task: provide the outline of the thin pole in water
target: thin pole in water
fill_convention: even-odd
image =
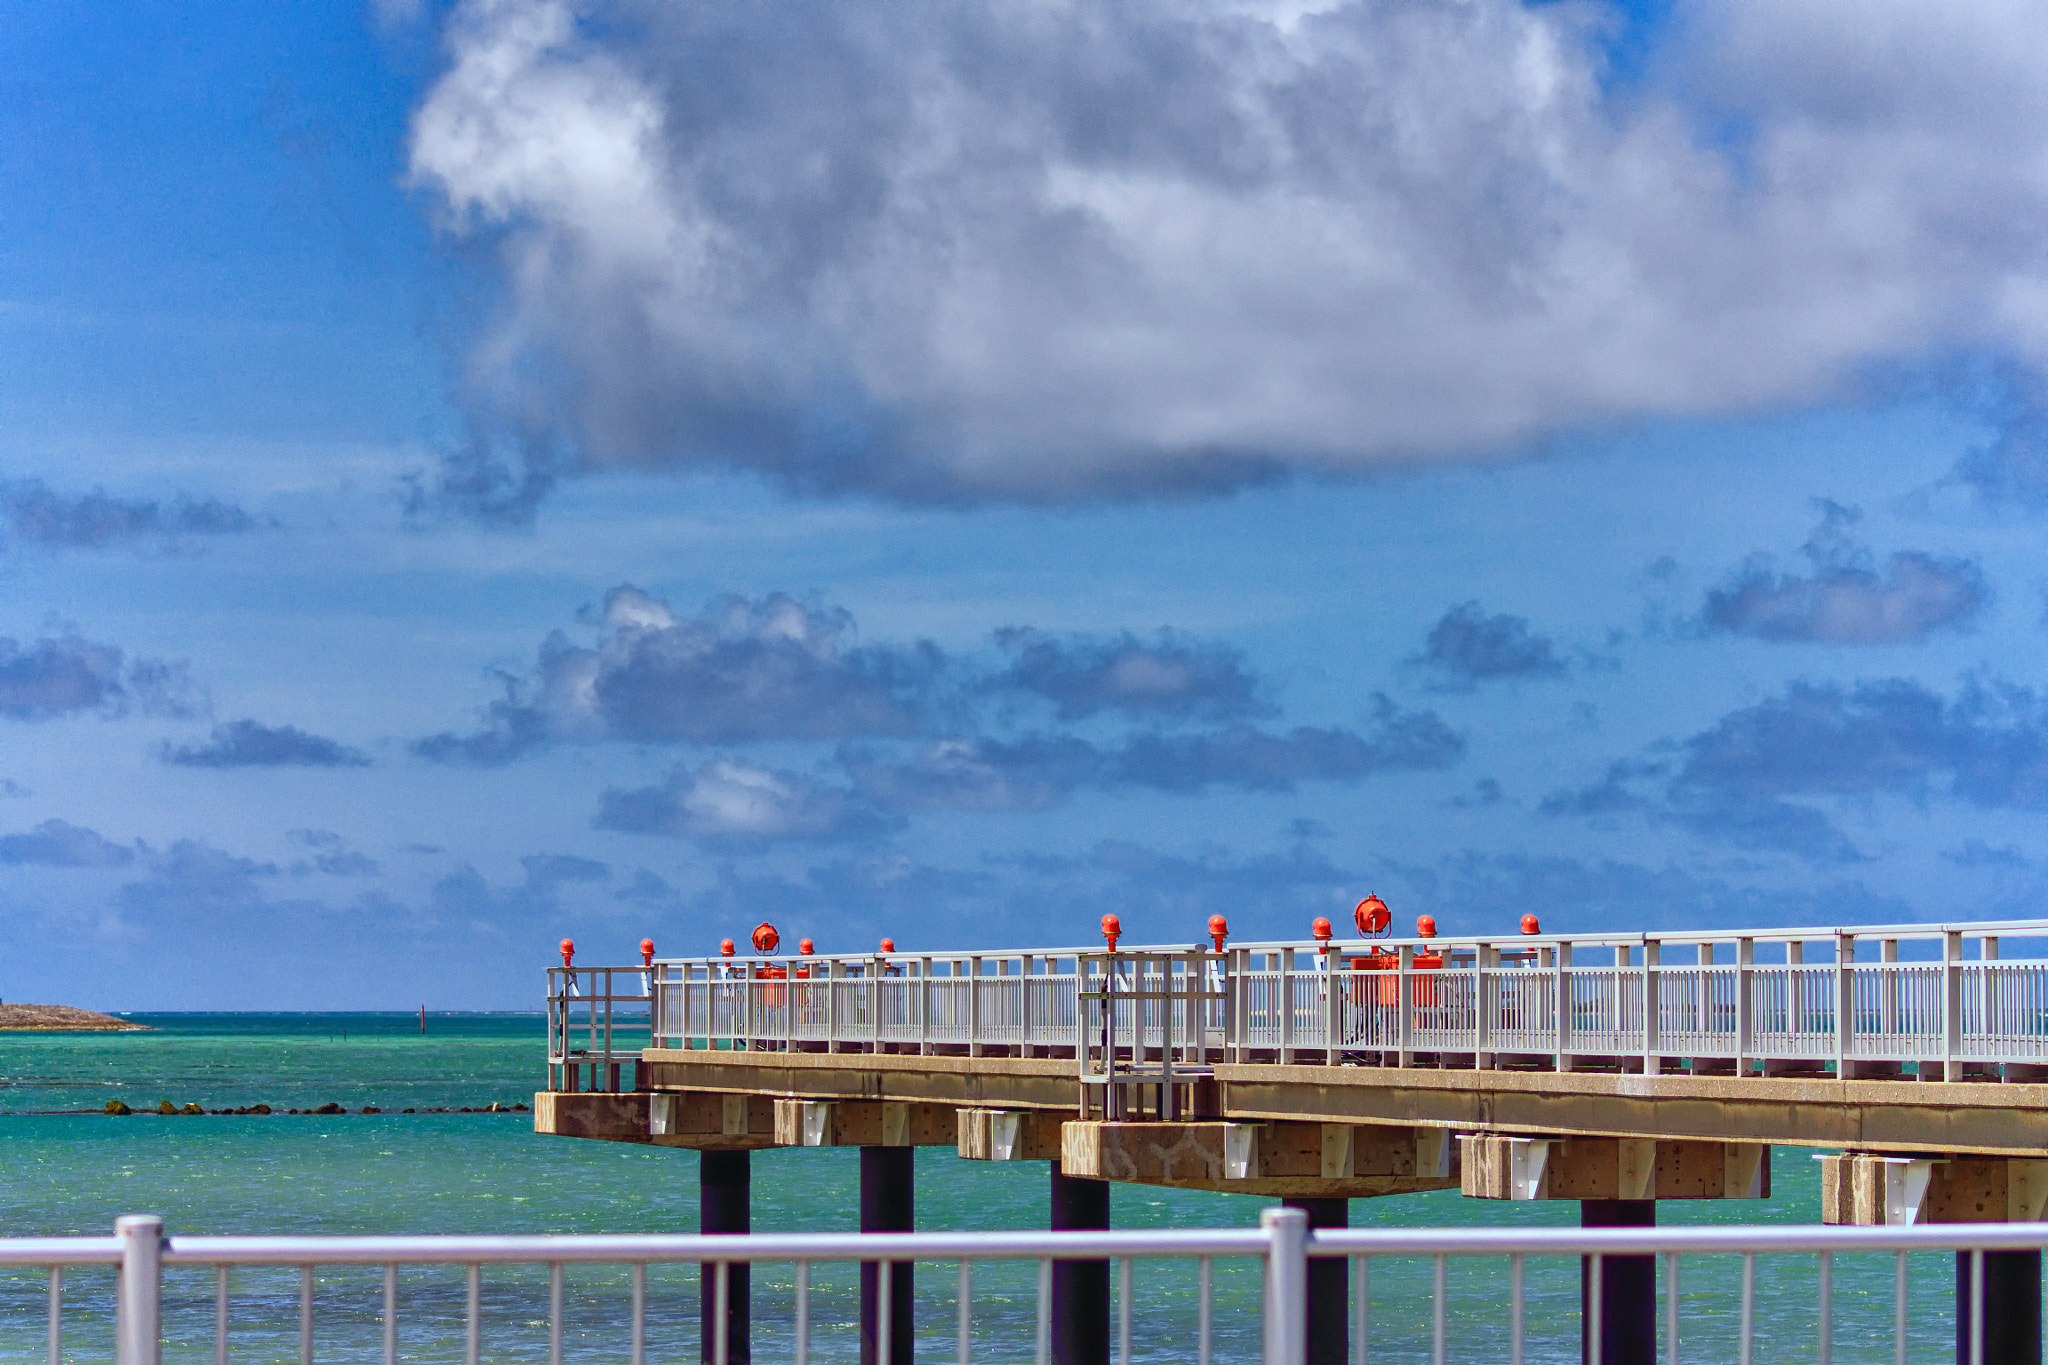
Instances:
[[[423,1003],[419,1013],[419,1030],[422,1034],[426,1034],[426,1011]]]

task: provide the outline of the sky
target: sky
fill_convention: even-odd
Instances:
[[[1115,912],[1129,942],[1194,942],[1217,912],[1237,939],[1299,937],[1371,892],[1453,934],[1716,929],[2032,916],[2048,881],[2048,13],[2034,6],[1518,4],[1502,0],[953,0],[950,4],[519,0],[270,6],[25,6],[0,41],[0,997],[125,1010],[535,1008],[559,938],[588,963],[706,953],[765,919],[829,952],[1081,945]]]

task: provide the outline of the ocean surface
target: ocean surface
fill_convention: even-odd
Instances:
[[[687,1232],[696,1229],[697,1157],[686,1151],[535,1136],[529,1113],[398,1113],[528,1102],[543,1080],[544,1027],[539,1015],[429,1015],[424,1036],[417,1015],[133,1015],[155,1031],[129,1034],[0,1034],[0,1236],[105,1234],[120,1213],[159,1213],[173,1233]],[[1049,1211],[1045,1164],[962,1162],[947,1148],[917,1152],[917,1222],[923,1229],[1043,1228]],[[762,1230],[853,1230],[857,1221],[857,1152],[816,1148],[754,1154],[753,1225]],[[1132,1365],[1193,1359],[1194,1267],[1142,1262],[1134,1270]],[[1774,1257],[1757,1265],[1758,1362],[1814,1359],[1816,1280],[1812,1257]],[[1391,1260],[1372,1263],[1369,1338],[1374,1362],[1429,1360],[1428,1264]],[[1482,1203],[1448,1192],[1351,1202],[1352,1226],[1571,1224],[1575,1203]],[[1890,1362],[1892,1257],[1842,1258],[1836,1266],[1836,1359]],[[233,1361],[297,1360],[297,1272],[235,1272]],[[380,1274],[337,1268],[318,1274],[316,1360],[340,1362],[378,1359]],[[401,1277],[400,1356],[410,1361],[461,1360],[462,1272],[423,1268]],[[1734,1361],[1740,1258],[1688,1260],[1681,1275],[1685,1358]],[[977,1270],[971,1291],[977,1361],[1031,1359],[1035,1267]],[[1450,1360],[1506,1360],[1505,1262],[1451,1263]],[[485,1273],[486,1359],[547,1360],[545,1272],[498,1270]],[[566,1358],[625,1361],[627,1273],[600,1267],[568,1271]],[[1664,1222],[1818,1222],[1818,1173],[1807,1151],[1776,1148],[1771,1201],[1663,1203]],[[1112,1220],[1121,1227],[1254,1225],[1268,1199],[1117,1185]],[[1529,1361],[1577,1361],[1578,1265],[1570,1260],[1529,1264]],[[693,1267],[649,1271],[649,1360],[695,1360],[697,1285]],[[1927,1255],[1910,1262],[1912,1359],[1952,1359],[1952,1258]],[[207,1270],[167,1275],[167,1362],[212,1361],[212,1279]],[[0,1271],[0,1361],[45,1359],[44,1273]],[[111,1351],[110,1275],[78,1270],[66,1278],[66,1359],[105,1360]],[[1217,1264],[1217,1359],[1256,1360],[1259,1278],[1255,1267]],[[820,1268],[813,1278],[814,1360],[854,1360],[854,1314],[852,1269]],[[957,1283],[952,1265],[918,1267],[920,1359],[953,1360]],[[782,1267],[755,1273],[755,1360],[790,1359],[791,1274]],[[139,1111],[167,1101],[216,1109],[270,1104],[271,1116],[108,1116],[99,1111],[116,1098]],[[342,1104],[346,1115],[285,1114]]]

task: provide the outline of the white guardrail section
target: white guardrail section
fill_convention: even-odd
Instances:
[[[296,1319],[299,1365],[314,1365],[317,1267],[382,1267],[383,1295],[375,1343],[322,1340],[326,1359],[395,1363],[419,1355],[419,1336],[445,1340],[455,1324],[406,1307],[398,1293],[400,1267],[456,1267],[467,1271],[461,1337],[466,1365],[526,1353],[512,1341],[539,1325],[540,1302],[506,1305],[486,1323],[481,1286],[486,1267],[546,1267],[547,1360],[564,1361],[565,1266],[598,1264],[630,1268],[630,1365],[647,1362],[648,1266],[698,1262],[714,1278],[714,1365],[728,1365],[726,1290],[732,1265],[788,1264],[794,1268],[793,1361],[809,1365],[816,1333],[809,1274],[820,1263],[878,1262],[878,1303],[889,1303],[891,1265],[938,1262],[955,1266],[955,1359],[970,1365],[976,1348],[974,1269],[995,1262],[1037,1263],[1034,1360],[1049,1365],[1052,1266],[1056,1260],[1109,1260],[1116,1269],[1118,1365],[1132,1365],[1132,1262],[1196,1262],[1193,1340],[1164,1339],[1148,1321],[1145,1354],[1212,1364],[1218,1332],[1212,1283],[1218,1258],[1250,1258],[1263,1269],[1257,1357],[1269,1365],[1304,1365],[1309,1258],[1349,1260],[1351,1358],[1364,1365],[1390,1315],[1372,1313],[1373,1262],[1424,1262],[1433,1270],[1423,1315],[1404,1304],[1393,1323],[1410,1343],[1425,1315],[1431,1360],[1445,1362],[1450,1347],[1499,1359],[1504,1318],[1509,1365],[1522,1365],[1528,1344],[1526,1275],[1531,1259],[1587,1258],[1588,1316],[1598,1321],[1601,1257],[1661,1258],[1667,1365],[1678,1365],[1686,1328],[1715,1338],[1704,1358],[1752,1360],[1757,1334],[1758,1257],[1811,1257],[1792,1266],[1774,1258],[1769,1267],[1774,1287],[1811,1272],[1817,1315],[1811,1358],[1830,1365],[1837,1342],[1835,1258],[1844,1254],[1891,1253],[1889,1321],[1893,1360],[1907,1359],[1909,1252],[1961,1252],[1972,1256],[1973,1313],[1968,1361],[1981,1365],[1983,1253],[2039,1250],[2048,1239],[2048,1226],[1999,1224],[1896,1227],[1737,1226],[1619,1229],[1576,1228],[1308,1230],[1300,1209],[1266,1209],[1258,1229],[711,1236],[165,1236],[155,1216],[122,1217],[114,1237],[0,1239],[0,1267],[48,1268],[48,1365],[63,1365],[67,1268],[114,1267],[116,1365],[160,1365],[166,1337],[166,1268],[213,1269],[212,1360],[225,1365],[234,1351],[238,1305],[230,1272],[238,1268],[291,1268],[300,1271],[297,1303],[286,1308],[274,1294],[257,1300],[272,1320],[242,1327],[274,1337]],[[1683,1257],[1739,1256],[1739,1292],[1732,1296],[1681,1295]],[[1451,1262],[1458,1262],[1459,1332],[1453,1341],[1447,1293]],[[1851,1307],[1869,1315],[1883,1297],[1859,1288],[1846,1293]],[[1572,1313],[1551,1301],[1539,1322],[1550,1335]],[[172,1333],[175,1355],[196,1359],[201,1343]],[[878,1322],[877,1358],[890,1359],[887,1313]],[[1851,1324],[1864,1347],[1883,1331],[1861,1321]],[[1003,1341],[997,1355],[1016,1360],[1023,1343]],[[1717,1307],[1734,1325],[1707,1320]]]
[[[1418,1053],[1478,1066],[1624,1060],[1654,1075],[1670,1060],[1831,1065],[1845,1077],[1856,1063],[1939,1065],[1950,1078],[2001,1063],[2013,1077],[2048,1063],[2048,958],[2000,954],[2002,941],[2048,942],[2048,919],[1657,934],[1254,943],[1212,950],[1173,946],[997,952],[659,960],[644,968],[556,968],[549,971],[550,1064],[615,1065],[642,1047],[951,1052],[1077,1057],[1091,1075],[1111,1056],[1118,1071],[1156,1063],[1183,1078],[1216,1061],[1410,1063]]]

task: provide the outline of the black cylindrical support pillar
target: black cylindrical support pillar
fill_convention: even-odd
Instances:
[[[864,1232],[905,1232],[914,1231],[914,1147],[900,1147],[861,1147],[860,1152],[860,1230]],[[862,1365],[911,1365],[913,1342],[913,1270],[911,1262],[890,1262],[889,1329],[888,1361],[881,1361],[878,1303],[881,1263],[862,1262],[860,1274],[860,1336]]]
[[[1593,1257],[1582,1257],[1582,1360],[1591,1362],[1594,1332],[1598,1330],[1602,1365],[1649,1365],[1656,1360],[1656,1265],[1654,1256],[1605,1256],[1600,1259],[1600,1309],[1596,1325],[1592,1311]],[[1582,1227],[1648,1227],[1656,1224],[1656,1201],[1588,1199],[1580,1201]]]
[[[1312,1258],[1307,1266],[1307,1365],[1345,1365],[1348,1358],[1348,1260],[1341,1258]],[[1349,1199],[1283,1199],[1284,1206],[1305,1211],[1310,1230],[1347,1227]]]
[[[1988,1251],[1983,1254],[1983,1365],[2042,1365],[2041,1277],[2042,1259],[2040,1251]],[[1956,1252],[1956,1348],[1958,1365],[1971,1365],[1972,1306],[1971,1281],[1972,1252]]]
[[[1055,1262],[1053,1268],[1051,1324],[1052,1359],[1056,1365],[1107,1365],[1110,1358],[1110,1312],[1109,1263],[1105,1260]],[[1050,1229],[1054,1231],[1076,1230],[1107,1230],[1110,1226],[1110,1187],[1107,1181],[1063,1175],[1058,1160],[1050,1163]]]
[[[706,1234],[747,1234],[750,1230],[750,1153],[745,1150],[704,1150],[700,1162],[700,1231]],[[750,1273],[746,1263],[726,1264],[726,1358],[730,1365],[747,1365],[750,1360]],[[715,1264],[707,1263],[701,1267],[701,1347],[704,1362],[716,1360],[717,1280]]]

